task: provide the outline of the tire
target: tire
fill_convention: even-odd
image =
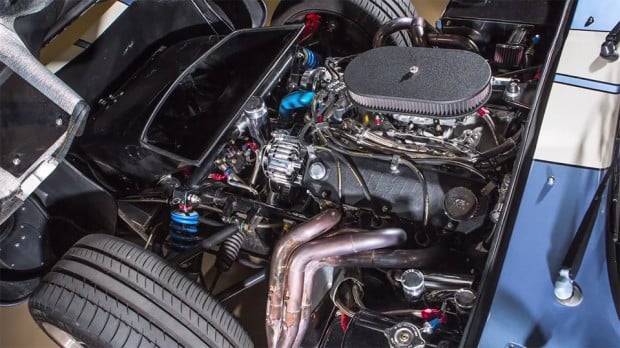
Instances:
[[[155,254],[116,237],[95,234],[84,237],[73,246],[43,279],[41,284],[30,298],[29,307],[34,319],[50,337],[60,344],[70,338],[87,346],[100,347],[253,347],[250,338],[237,321],[209,294],[201,287]]]
[[[368,43],[372,42],[372,39],[377,30],[385,23],[395,18],[404,17],[415,17],[417,14],[415,9],[410,0],[282,0],[279,6],[277,7],[272,20],[272,25],[280,25],[298,21],[300,18],[309,13],[322,13],[335,14],[347,18],[353,22],[358,24],[358,29],[363,31]],[[391,35],[392,42],[399,46],[412,46],[412,40],[406,32],[399,32]]]

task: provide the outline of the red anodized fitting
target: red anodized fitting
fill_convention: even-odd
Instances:
[[[321,15],[315,13],[311,13],[305,16],[305,26],[300,36],[300,40],[306,39],[307,38],[313,34],[317,32],[321,24],[322,19]]]
[[[216,181],[222,181],[227,179],[227,175],[223,173],[212,173],[208,175],[209,179]]]

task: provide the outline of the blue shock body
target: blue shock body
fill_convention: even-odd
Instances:
[[[310,106],[315,95],[315,92],[299,90],[291,93],[287,95],[282,99],[279,107],[279,111],[280,117],[285,119],[290,117],[295,109],[306,108]]]
[[[199,243],[201,239],[198,233],[199,215],[197,212],[193,211],[186,212],[181,210],[171,211],[169,228],[170,228],[168,244],[169,248],[176,251],[180,251],[188,249]]]
[[[307,48],[303,48],[302,50],[303,58],[302,63],[302,67],[304,70],[313,69],[319,67],[322,63],[322,57],[311,50]]]

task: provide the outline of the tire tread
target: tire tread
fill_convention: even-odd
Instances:
[[[349,14],[363,19],[364,27],[368,24],[374,25],[374,30],[378,29],[381,25],[395,18],[402,17],[414,17],[418,14],[410,0],[328,0],[345,5],[352,6],[356,9],[357,14]],[[331,7],[334,5],[324,5],[321,1],[313,0],[283,0],[275,11],[272,23],[277,24],[283,24],[287,23],[289,19],[297,17],[298,13],[314,10],[321,11]],[[413,42],[406,32],[402,31],[393,34],[390,36],[393,42],[399,46],[412,46]],[[370,36],[375,32],[369,32]],[[347,16],[347,13],[342,14]]]
[[[77,242],[44,278],[40,287],[30,299],[30,310],[37,322],[47,321],[75,335],[84,334],[90,339],[113,347],[132,346],[191,346],[198,345],[220,347],[253,347],[250,338],[237,321],[210,295],[197,284],[156,255],[124,240],[106,235],[90,235]],[[166,314],[157,318],[144,308],[156,308],[157,312]],[[173,328],[186,328],[183,335],[175,333]]]

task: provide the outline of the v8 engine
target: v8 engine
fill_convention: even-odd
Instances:
[[[477,112],[491,95],[491,68],[479,55],[465,51],[424,48],[382,47],[361,54],[348,63],[343,74],[323,75],[320,68],[305,74],[317,76],[314,105],[309,115],[319,141],[305,149],[297,137],[277,135],[273,139],[266,154],[266,175],[275,183],[286,188],[303,188],[316,199],[365,209],[376,218],[391,214],[403,219],[468,233],[481,226],[489,207],[488,194],[483,191],[486,176],[473,166],[481,160],[480,152],[499,145],[493,142],[494,128],[485,128],[482,114]],[[343,67],[334,65],[333,70]]]

